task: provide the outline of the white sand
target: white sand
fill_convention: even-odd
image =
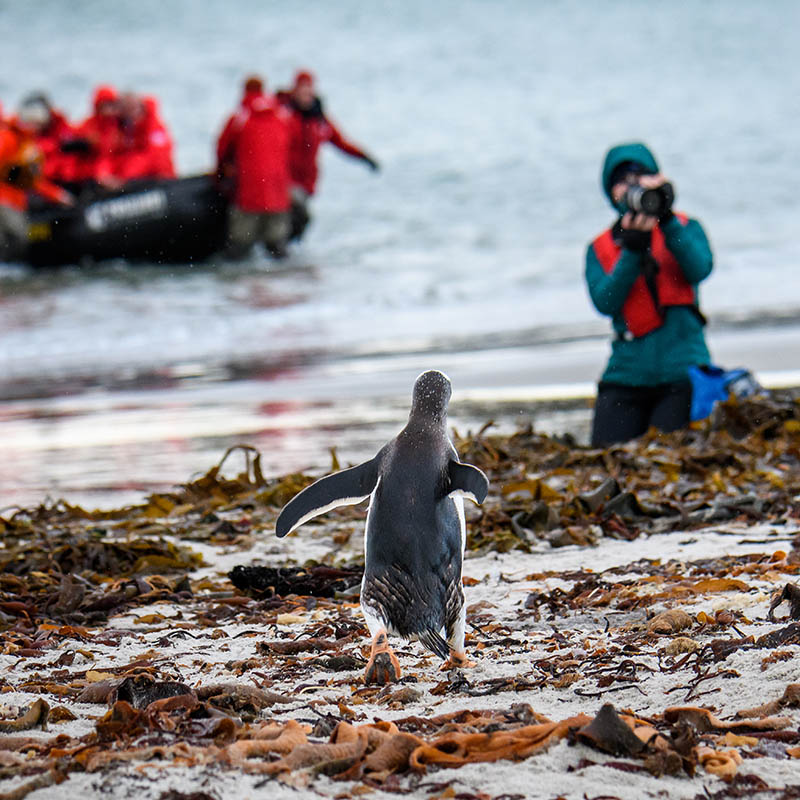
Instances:
[[[481,626],[492,623],[504,626],[493,638],[511,637],[523,643],[518,647],[488,647],[478,654],[476,667],[464,673],[473,686],[490,678],[536,676],[531,666],[536,660],[572,652],[577,656],[613,645],[621,630],[645,623],[647,614],[666,609],[667,603],[627,612],[607,608],[583,609],[549,621],[546,606],[539,621],[523,604],[529,592],[571,587],[572,581],[561,576],[583,568],[598,572],[647,558],[684,562],[728,554],[769,553],[785,548],[797,529],[763,525],[660,535],[631,542],[602,539],[596,548],[570,547],[554,550],[545,545],[533,554],[490,555],[467,559],[464,573],[481,582],[465,589],[468,607],[483,603]],[[309,670],[268,687],[296,698],[290,706],[273,706],[264,716],[313,720],[317,717],[306,705],[314,699],[317,713],[340,715],[339,702],[358,712],[356,722],[402,718],[410,715],[431,716],[462,709],[508,709],[514,703],[529,703],[534,710],[557,721],[580,712],[593,714],[607,701],[642,715],[655,714],[672,705],[705,705],[726,720],[737,711],[781,697],[786,684],[797,681],[796,661],[780,661],[762,672],[760,663],[769,650],[740,650],[722,663],[710,664],[710,672],[724,673],[702,683],[701,691],[712,693],[686,701],[688,690],[666,691],[688,683],[696,674],[687,668],[673,673],[659,671],[657,651],[668,638],[631,656],[640,665],[635,685],[595,697],[580,697],[575,690],[597,691],[596,679],[587,676],[560,690],[552,687],[475,697],[462,693],[433,696],[429,690],[446,677],[437,671],[438,661],[415,644],[396,643],[405,677],[416,676],[419,682],[408,684],[422,692],[420,699],[396,710],[352,694],[361,687],[359,673],[334,673]],[[587,747],[562,743],[523,762],[471,765],[458,770],[432,770],[421,782],[431,784],[451,781],[455,792],[509,793],[532,798],[578,798],[609,795],[632,800],[653,797],[690,798],[722,787],[720,780],[702,771],[694,778],[655,778],[599,766],[567,771],[585,758],[601,764],[611,759]],[[307,635],[334,613],[360,620],[358,608],[322,608],[300,614],[304,621],[284,625],[224,623],[220,626],[228,638],[210,638],[214,628],[192,628],[197,638],[173,637],[169,646],[157,644],[173,627],[168,620],[158,624],[137,624],[136,619],[152,612],[173,618],[179,608],[157,603],[110,619],[109,627],[132,631],[117,647],[90,646],[97,660],[72,665],[75,671],[124,665],[153,648],[163,656],[160,675],[195,685],[227,681],[250,683],[249,676],[233,676],[226,664],[255,656],[257,642]],[[219,798],[335,797],[353,787],[321,776],[301,792],[274,782],[257,778],[219,769],[152,764],[119,766],[104,774],[72,774],[67,783],[31,793],[33,800],[61,800],[65,797],[158,799],[169,787],[185,792],[205,791]],[[256,537],[250,553],[192,544],[213,565],[202,571],[210,576],[225,572],[234,564],[254,562],[277,564],[321,557],[331,551],[330,524],[310,525],[282,541],[267,534]],[[740,575],[749,587],[748,592],[723,592],[672,603],[692,614],[724,608],[740,610],[752,623],[739,625],[741,633],[758,635],[777,627],[766,620],[771,591],[781,588],[787,576],[772,582]],[[796,761],[759,758],[745,761],[739,772],[757,774],[774,787],[800,783],[800,765]],[[58,733],[82,735],[93,729],[93,719],[105,712],[104,706],[72,703],[46,695],[51,705],[64,704],[78,714],[78,721],[53,725],[43,738]],[[0,665],[14,684],[36,671],[44,674],[62,651],[51,651],[38,659],[18,659],[12,655],[0,655]],[[360,524],[346,522],[356,531],[347,545],[336,549],[342,559],[361,549]],[[21,707],[36,697],[19,691],[1,695],[5,707]],[[736,634],[719,630],[697,636],[699,643]],[[554,627],[568,640],[555,649],[551,638]],[[794,728],[800,721],[800,709],[787,709]],[[421,785],[410,797],[427,797],[431,790]],[[0,790],[8,791],[22,780],[1,782]],[[375,789],[370,797],[397,797]],[[528,580],[531,573],[550,573],[538,580]],[[300,684],[318,686],[296,694]],[[618,582],[625,576],[613,575],[608,580]],[[235,635],[256,630],[257,636]],[[192,621],[184,606],[184,621]]]

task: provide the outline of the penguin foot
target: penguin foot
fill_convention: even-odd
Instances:
[[[388,644],[386,635],[383,631],[374,638],[370,658],[366,667],[364,677],[365,684],[375,684],[384,685],[395,682],[401,677],[401,671],[399,663],[394,653]]]
[[[449,657],[440,668],[440,671],[447,671],[451,669],[464,669],[476,666],[476,662],[469,660],[464,652],[460,653],[453,651],[452,650]]]
[[[365,684],[371,684],[384,685],[395,682],[400,678],[401,673],[398,662],[393,653],[382,652],[370,658],[366,668],[364,678]]]

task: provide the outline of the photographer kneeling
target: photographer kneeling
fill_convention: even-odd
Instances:
[[[599,384],[592,431],[592,446],[603,446],[636,438],[652,426],[666,432],[687,425],[690,419],[691,391],[688,367],[711,364],[703,333],[704,319],[698,307],[697,284],[711,274],[712,256],[708,240],[700,223],[672,210],[673,188],[660,172],[653,154],[640,142],[615,146],[606,155],[602,175],[603,189],[620,216],[613,226],[591,242],[586,255],[586,278],[591,299],[599,312],[611,316],[615,335],[611,356]]]

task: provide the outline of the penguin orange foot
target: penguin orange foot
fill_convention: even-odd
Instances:
[[[456,668],[461,669],[470,668],[476,666],[476,663],[468,659],[465,653],[457,653],[453,651],[440,668],[441,671],[445,671]]]
[[[398,660],[388,643],[385,632],[379,632],[373,640],[370,658],[366,667],[364,676],[365,684],[375,684],[384,685],[395,682],[401,677],[401,671]]]

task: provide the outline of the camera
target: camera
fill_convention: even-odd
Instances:
[[[671,183],[667,182],[656,188],[645,188],[637,184],[629,187],[626,191],[624,198],[625,204],[629,210],[635,213],[641,213],[652,216],[660,217],[665,214],[671,209],[674,199],[674,190]]]

